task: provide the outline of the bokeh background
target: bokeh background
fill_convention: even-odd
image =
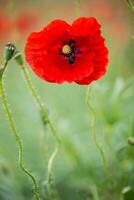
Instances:
[[[85,102],[87,87],[74,84],[64,84],[62,85],[50,84],[41,80],[28,68],[31,77],[57,129],[58,134],[62,141],[62,145],[53,165],[53,175],[54,185],[46,196],[44,183],[47,177],[47,166],[48,160],[55,147],[55,140],[49,128],[43,125],[39,110],[30,93],[21,73],[20,67],[12,60],[8,66],[5,75],[5,82],[6,94],[17,128],[20,132],[24,148],[24,162],[28,169],[36,176],[40,189],[41,199],[58,200],[134,200],[134,145],[128,143],[128,137],[134,137],[134,54],[134,19],[133,14],[127,5],[125,0],[83,0],[79,1],[67,0],[0,0],[0,63],[3,64],[3,49],[5,44],[10,41],[14,43],[22,53],[24,50],[26,39],[30,32],[40,30],[53,19],[58,18],[66,20],[70,23],[77,17],[79,7],[81,16],[93,16],[97,18],[102,25],[102,31],[105,38],[109,51],[109,64],[108,71],[105,77],[98,81],[92,84],[92,90],[91,101],[97,112],[97,139],[102,144],[109,167],[109,173],[112,178],[112,182],[108,180],[97,149],[92,138],[92,115]],[[32,200],[33,198],[31,181],[20,170],[17,163],[18,155],[18,151],[15,140],[9,126],[1,101],[0,102],[0,200]]]

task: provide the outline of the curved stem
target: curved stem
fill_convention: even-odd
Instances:
[[[59,150],[58,146],[57,146],[52,154],[49,159],[48,164],[48,178],[47,183],[50,184],[52,180],[52,165],[55,158]]]
[[[0,91],[1,97],[6,113],[7,114],[10,125],[15,137],[17,143],[19,148],[19,158],[18,162],[21,169],[26,175],[30,177],[33,183],[34,187],[34,192],[35,198],[36,200],[40,200],[39,195],[38,189],[35,177],[25,168],[23,161],[23,148],[21,140],[19,135],[16,129],[14,121],[9,107],[5,96],[5,93],[2,78],[0,81]]]
[[[35,89],[31,80],[29,76],[29,74],[27,70],[23,65],[22,67],[21,67],[24,74],[25,79],[29,87],[29,89],[30,89],[33,96],[38,106],[44,115],[45,115],[47,123],[48,123],[51,130],[58,144],[60,144],[60,140],[55,129],[55,128],[52,123],[50,119],[49,118],[48,113],[42,102]]]
[[[55,128],[48,115],[48,113],[41,100],[37,93],[29,76],[28,70],[22,65],[21,64],[21,68],[23,72],[24,76],[25,79],[34,98],[39,108],[43,114],[43,115],[45,118],[46,123],[48,124],[50,128],[53,135],[54,136],[57,143],[56,149],[54,151],[49,159],[48,164],[48,183],[50,182],[51,178],[52,165],[55,158],[59,150],[61,142],[59,137],[58,136]]]
[[[88,107],[90,111],[91,113],[92,111],[92,133],[94,141],[95,144],[97,149],[98,149],[99,152],[103,163],[106,169],[106,161],[104,152],[101,145],[99,144],[97,140],[96,129],[96,112],[94,108],[91,104],[89,100],[90,99],[91,87],[88,87],[87,91],[86,102]]]

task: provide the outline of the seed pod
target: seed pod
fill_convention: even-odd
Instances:
[[[19,65],[23,65],[24,64],[23,61],[22,54],[20,52],[16,52],[14,58],[14,59],[17,63]]]
[[[8,62],[11,58],[12,60],[13,55],[14,56],[16,49],[15,45],[11,43],[9,43],[5,45],[4,52],[4,58],[5,62]]]

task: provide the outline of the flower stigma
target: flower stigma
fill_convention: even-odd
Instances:
[[[62,53],[66,55],[73,53],[72,52],[72,48],[67,44],[63,46],[62,49]]]
[[[62,56],[63,54],[65,58],[67,58],[69,64],[74,64],[76,59],[76,55],[77,51],[75,45],[75,40],[71,40],[67,41],[64,45],[61,50],[62,52]]]

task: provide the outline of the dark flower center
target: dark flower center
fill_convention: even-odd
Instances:
[[[75,40],[70,40],[66,42],[62,48],[62,55],[67,58],[69,64],[74,64],[76,59],[77,47],[76,49],[75,42],[76,44]]]

